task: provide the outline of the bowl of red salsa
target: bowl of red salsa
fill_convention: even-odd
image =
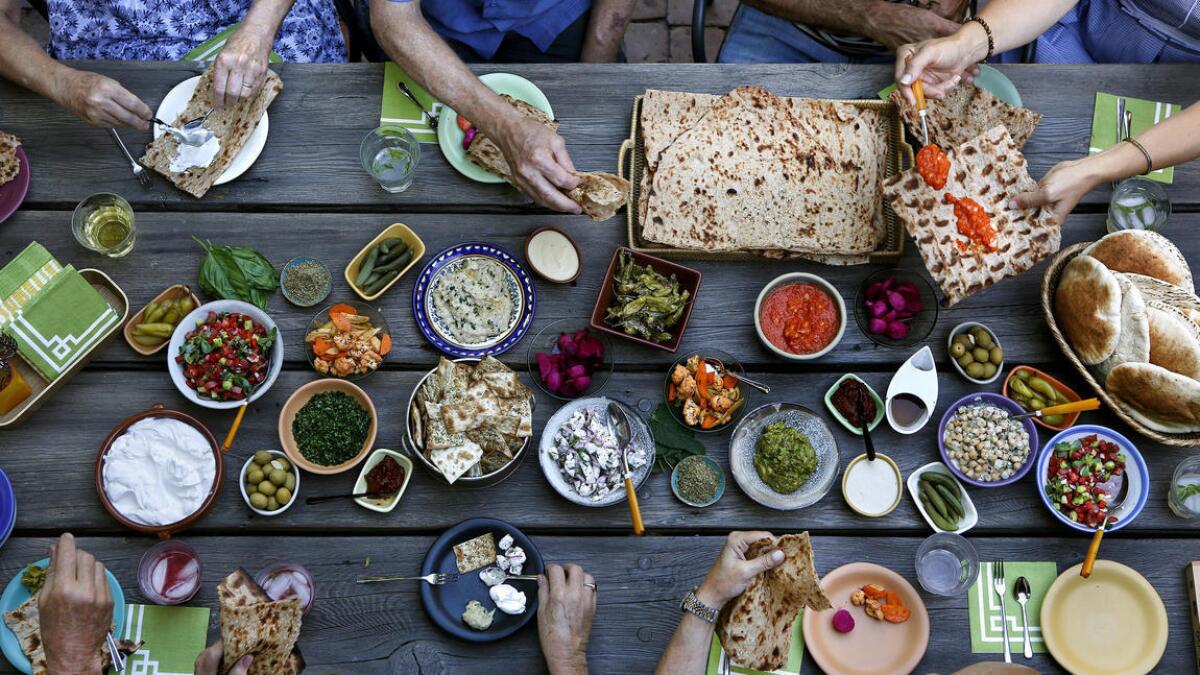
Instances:
[[[808,273],[797,272],[781,275],[766,285],[760,293],[755,305],[755,327],[760,339],[766,347],[783,358],[800,361],[816,359],[832,350],[841,339],[845,331],[846,311],[844,302],[835,288],[821,277]]]
[[[269,389],[281,370],[283,361],[283,346],[275,323],[266,313],[256,306],[241,301],[219,300],[202,305],[183,318],[175,329],[167,350],[168,369],[173,382],[185,397],[203,407],[222,409],[236,408],[255,400]]]

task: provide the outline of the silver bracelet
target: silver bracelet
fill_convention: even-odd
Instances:
[[[694,615],[704,621],[711,624],[716,624],[720,610],[710,606],[701,601],[695,594],[696,590],[700,587],[696,586],[686,594],[680,604],[680,609]]]

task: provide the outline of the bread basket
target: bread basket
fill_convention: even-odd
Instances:
[[[1086,240],[1063,249],[1054,257],[1044,273],[1041,289],[1042,309],[1052,336],[1066,357],[1074,366],[1087,384],[1092,387],[1110,411],[1143,436],[1164,444],[1177,447],[1200,447],[1200,432],[1180,433],[1176,434],[1157,431],[1146,426],[1133,418],[1111,397],[1077,356],[1058,326],[1054,313],[1054,297],[1061,275],[1067,264],[1093,242]]]

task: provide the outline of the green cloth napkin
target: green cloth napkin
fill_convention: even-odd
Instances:
[[[1126,110],[1132,112],[1131,134],[1135,136],[1180,111],[1180,105],[1119,96],[1102,92],[1096,94],[1089,154],[1095,154],[1118,143],[1117,110],[1117,102],[1120,97],[1126,100]],[[1167,184],[1173,183],[1174,167],[1166,167],[1143,175],[1147,178]]]
[[[206,648],[210,609],[205,607],[164,606],[136,604],[128,604],[123,634],[119,638],[144,641],[139,650],[127,659],[126,673],[139,673],[165,675],[180,675],[194,673],[195,658]]]
[[[25,305],[63,269],[60,263],[41,245],[36,242],[32,242],[0,270],[0,327],[15,317]]]
[[[53,382],[67,370],[120,320],[118,313],[72,266],[67,266],[50,280],[3,328],[3,332],[11,336],[17,341],[20,354],[48,380]]]
[[[183,56],[181,60],[208,62],[214,60],[225,44],[227,40],[240,25],[240,23],[235,23],[218,33]],[[272,50],[268,55],[268,62],[278,64],[283,63],[282,58]]]
[[[405,73],[394,63],[387,62],[385,66],[380,123],[400,126],[407,129],[422,143],[437,143],[437,133],[430,127],[427,115],[412,102],[398,87],[398,83],[404,81],[426,110],[432,111],[436,115],[441,115],[443,105],[413,79]],[[455,124],[454,119],[447,119],[444,123]]]
[[[805,645],[801,622],[803,615],[803,610],[797,617],[793,625],[791,645],[786,665],[781,670],[771,671],[777,675],[799,675],[802,665]],[[723,675],[724,671],[722,662],[726,658],[718,639],[714,634],[711,641],[706,675]],[[768,675],[762,671],[731,665],[730,673],[742,675]]]
[[[1004,561],[1007,594],[1005,600],[1005,606],[1008,623],[1010,649],[1017,654],[1022,651],[1024,638],[1020,605],[1016,601],[1013,590],[1018,577],[1023,576],[1030,582],[1031,594],[1027,607],[1032,648],[1034,653],[1043,653],[1047,651],[1041,632],[1040,617],[1042,600],[1051,585],[1058,576],[1056,562],[1014,562]],[[969,592],[969,614],[972,653],[1003,653],[1003,635],[1000,620],[1000,608],[999,599],[993,589],[992,577],[993,562],[980,563],[979,575]]]

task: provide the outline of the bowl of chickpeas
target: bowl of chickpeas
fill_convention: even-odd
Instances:
[[[243,499],[247,505],[254,513],[264,516],[276,516],[284,512],[295,502],[299,489],[300,476],[296,468],[282,451],[274,450],[258,450],[244,464],[239,477],[239,485]]]

